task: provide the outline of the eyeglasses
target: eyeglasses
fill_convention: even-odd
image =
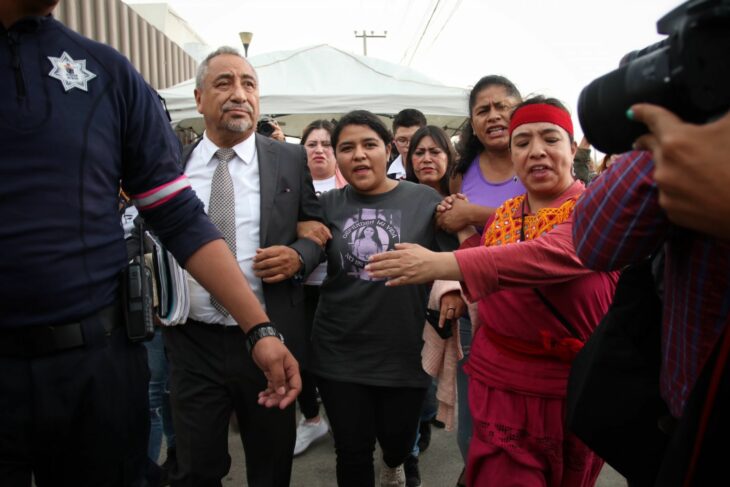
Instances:
[[[410,143],[411,138],[401,137],[400,137],[395,139],[395,143],[400,146],[408,146]]]

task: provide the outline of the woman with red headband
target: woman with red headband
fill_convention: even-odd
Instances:
[[[516,172],[526,189],[526,194],[507,200],[488,220],[481,238],[474,233],[453,253],[434,253],[416,245],[400,244],[395,251],[373,256],[367,269],[374,277],[389,278],[388,285],[414,284],[439,279],[461,280],[466,297],[478,303],[479,327],[475,334],[467,369],[469,376],[469,398],[474,427],[467,463],[467,486],[498,485],[588,487],[595,484],[603,462],[564,427],[566,385],[571,361],[607,310],[613,295],[617,274],[590,271],[581,265],[572,243],[572,210],[585,185],[570,174],[576,148],[570,114],[558,100],[536,96],[519,104],[513,112],[509,126],[510,148]]]

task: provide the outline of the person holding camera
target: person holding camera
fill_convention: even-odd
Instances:
[[[120,52],[73,32],[50,15],[58,1],[7,0],[0,3],[0,143],[3,153],[0,168],[0,211],[3,215],[0,236],[0,485],[13,487],[40,486],[142,486],[149,437],[148,368],[144,346],[127,338],[133,329],[125,316],[120,275],[128,264],[118,210],[120,184],[170,251],[230,312],[243,334],[269,321],[217,229],[212,225],[178,164],[181,149],[158,96]],[[268,378],[261,387],[278,391],[266,405],[284,407],[292,403],[301,387],[296,359],[276,336],[259,339],[252,350],[252,359]]]
[[[264,136],[280,142],[286,142],[286,138],[280,126],[276,120],[270,117],[262,117],[257,123],[256,132]]]
[[[725,194],[730,186],[730,111],[715,121],[702,125],[686,123],[666,109],[655,105],[641,104],[632,107],[633,119],[646,124],[651,133],[641,137],[635,143],[636,148],[650,151],[654,159],[654,178],[658,191],[658,201],[672,223],[725,240],[730,239],[730,198]]]
[[[725,418],[730,396],[727,355],[730,348],[730,224],[727,185],[730,179],[729,137],[730,133],[730,73],[725,54],[730,48],[730,3],[726,0],[686,1],[659,19],[656,30],[668,38],[623,57],[619,69],[595,79],[580,94],[578,109],[584,131],[597,148],[608,153],[623,153],[633,147],[640,150],[623,154],[593,185],[576,207],[573,241],[578,255],[588,268],[608,271],[639,263],[663,249],[665,261],[658,273],[663,286],[661,296],[660,341],[655,362],[659,372],[656,403],[665,404],[669,414],[661,418],[658,429],[668,444],[652,456],[659,457],[634,475],[655,479],[660,487],[714,485],[713,475],[725,477],[725,443],[730,426]],[[644,422],[653,434],[658,427],[655,417]]]
[[[376,278],[388,278],[386,286],[398,286],[440,279],[460,280],[466,297],[478,303],[478,323],[466,369],[469,376],[469,403],[474,424],[466,468],[467,485],[535,485],[571,487],[593,487],[604,462],[566,429],[564,417],[567,380],[572,360],[610,305],[616,281],[616,273],[590,271],[580,263],[571,244],[572,211],[584,190],[583,182],[573,180],[571,169],[576,150],[570,114],[558,100],[536,96],[516,105],[508,125],[509,145],[516,172],[527,193],[505,201],[488,220],[481,238],[471,229],[472,236],[454,253],[435,253],[413,244],[400,244],[395,251],[374,256],[366,269]]]
[[[645,122],[651,132],[636,140],[636,147],[648,151],[625,153],[596,181],[576,207],[574,233],[576,252],[587,267],[599,270],[618,269],[640,261],[660,248],[665,249],[665,266],[663,272],[663,321],[659,391],[673,419],[663,430],[669,439],[685,418],[699,415],[687,410],[692,398],[711,405],[706,414],[711,427],[706,430],[706,436],[726,438],[729,425],[716,419],[724,414],[705,397],[707,387],[694,391],[702,376],[728,370],[716,350],[728,332],[730,293],[730,243],[728,229],[729,213],[726,183],[730,182],[729,167],[730,113],[704,125],[687,124],[663,107],[639,104],[632,107],[629,114],[633,120]],[[681,472],[670,474],[679,486],[693,463],[689,457],[705,458],[717,452],[691,436],[688,452],[670,445],[659,472],[647,472],[648,476],[664,475],[666,471],[678,468]],[[712,475],[724,470],[723,461],[715,457],[714,462],[698,463],[686,485],[712,485]],[[728,378],[723,377],[720,390],[727,390]],[[688,426],[694,432],[698,426]]]

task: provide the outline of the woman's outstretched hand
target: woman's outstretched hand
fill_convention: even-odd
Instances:
[[[372,278],[388,278],[385,286],[392,286],[429,283],[437,279],[452,280],[461,280],[461,272],[455,257],[451,252],[440,253],[431,251],[419,245],[406,243],[402,243],[395,246],[396,250],[385,252],[371,256],[365,269]]]

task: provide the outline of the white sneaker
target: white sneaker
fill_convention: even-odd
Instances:
[[[329,430],[329,426],[325,419],[321,416],[318,423],[312,423],[306,422],[306,418],[302,416],[296,431],[296,441],[294,451],[294,456],[301,454],[315,441],[325,436]]]
[[[380,477],[380,487],[405,487],[406,482],[404,468],[402,464],[394,468],[390,468],[383,462],[381,466]]]

